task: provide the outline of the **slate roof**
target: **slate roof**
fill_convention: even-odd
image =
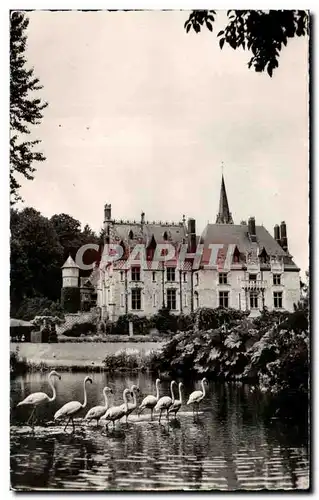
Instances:
[[[204,244],[204,248],[212,243],[225,245],[229,244],[233,244],[237,245],[239,252],[245,254],[253,249],[256,246],[250,240],[248,233],[248,226],[243,224],[242,225],[226,224],[207,224],[200,238],[200,243]],[[282,248],[266,229],[264,226],[256,226],[256,234],[259,253],[265,248],[266,251],[269,256],[283,256],[284,264],[292,266],[297,269],[298,269],[296,265],[293,261],[289,253],[285,252]]]
[[[78,268],[79,270],[79,267],[72,258],[70,254],[69,256],[61,268]]]
[[[123,223],[115,222],[112,226],[111,230],[112,234],[110,238],[128,243],[132,242],[134,245],[138,242],[148,245],[154,235],[156,243],[183,243],[183,241],[187,242],[187,233],[186,226],[182,223],[178,224],[152,223],[146,223],[142,224],[138,223]],[[131,230],[133,234],[133,239],[128,237]],[[163,234],[167,233],[167,239],[166,241]]]

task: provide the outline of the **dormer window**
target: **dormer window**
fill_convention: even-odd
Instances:
[[[169,240],[168,239],[168,234],[166,230],[163,235],[164,242],[165,241]]]
[[[233,257],[233,263],[239,263],[240,261],[240,253],[238,247],[236,246],[234,250]]]
[[[133,239],[134,235],[132,230],[130,230],[128,236],[129,239]]]
[[[259,255],[260,263],[261,263],[265,264],[269,262],[269,257],[264,247]]]

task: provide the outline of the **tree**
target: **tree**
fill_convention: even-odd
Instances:
[[[51,300],[56,301],[60,296],[60,291],[62,282],[61,275],[61,266],[63,262],[63,248],[60,243],[56,232],[49,219],[43,216],[33,208],[25,208],[23,211],[11,210],[11,219],[10,223],[11,235],[10,276],[11,284],[10,289],[11,307],[12,315],[16,312],[21,303],[25,298],[38,297],[45,297]]]
[[[58,236],[60,244],[61,244],[64,250],[63,257],[65,261],[70,254],[74,260],[77,251],[81,245],[81,223],[77,220],[67,214],[61,213],[63,214],[57,214],[51,217],[50,221],[52,224]]]
[[[221,50],[226,42],[234,50],[241,48],[245,50],[250,50],[253,56],[248,63],[249,68],[253,67],[256,72],[262,72],[266,70],[271,78],[274,69],[278,67],[278,62],[281,49],[286,46],[289,38],[304,36],[309,33],[309,12],[301,10],[271,10],[267,11],[257,10],[227,10],[227,17],[228,21],[224,29],[217,33]],[[215,10],[193,10],[184,25],[187,33],[193,28],[196,33],[200,32],[203,25],[212,32],[215,19],[217,14]]]
[[[26,46],[27,38],[26,31],[29,21],[22,12],[11,12],[10,39],[10,154],[10,190],[11,204],[13,204],[21,198],[18,192],[20,185],[17,179],[17,174],[23,176],[29,180],[33,180],[33,174],[35,171],[34,163],[45,160],[43,153],[33,148],[41,141],[37,140],[27,140],[26,136],[30,134],[30,126],[39,124],[43,116],[41,111],[48,105],[39,98],[33,98],[34,93],[42,88],[38,78],[34,77],[34,69],[27,69],[26,50]]]

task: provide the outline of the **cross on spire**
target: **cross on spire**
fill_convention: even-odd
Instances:
[[[227,196],[223,172],[223,161],[222,164],[222,174],[221,189],[220,194],[219,211],[216,218],[216,224],[233,224],[232,214],[231,213],[229,209],[228,201]]]

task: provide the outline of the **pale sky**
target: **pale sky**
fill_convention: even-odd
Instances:
[[[225,47],[221,52],[215,35],[224,25],[220,22],[215,24],[213,34],[206,30],[199,34],[185,32],[184,23],[188,17],[187,11],[161,12],[37,12],[29,12],[28,58],[43,86],[41,94],[48,104],[42,123],[35,131],[47,160],[39,165],[33,181],[22,181],[21,194],[25,201],[24,206],[32,206],[48,217],[60,213],[67,213],[98,231],[102,227],[104,203],[112,203],[112,217],[120,219],[139,219],[141,211],[145,211],[147,220],[181,221],[183,214],[196,219],[198,234],[202,231],[208,221],[214,222],[218,211],[222,160],[230,210],[236,224],[252,215],[273,234],[273,225],[286,220],[289,250],[304,273],[308,266],[308,41],[304,38],[291,40],[281,54],[279,65],[272,78],[248,69],[249,53]],[[226,15],[221,10],[220,21]]]

